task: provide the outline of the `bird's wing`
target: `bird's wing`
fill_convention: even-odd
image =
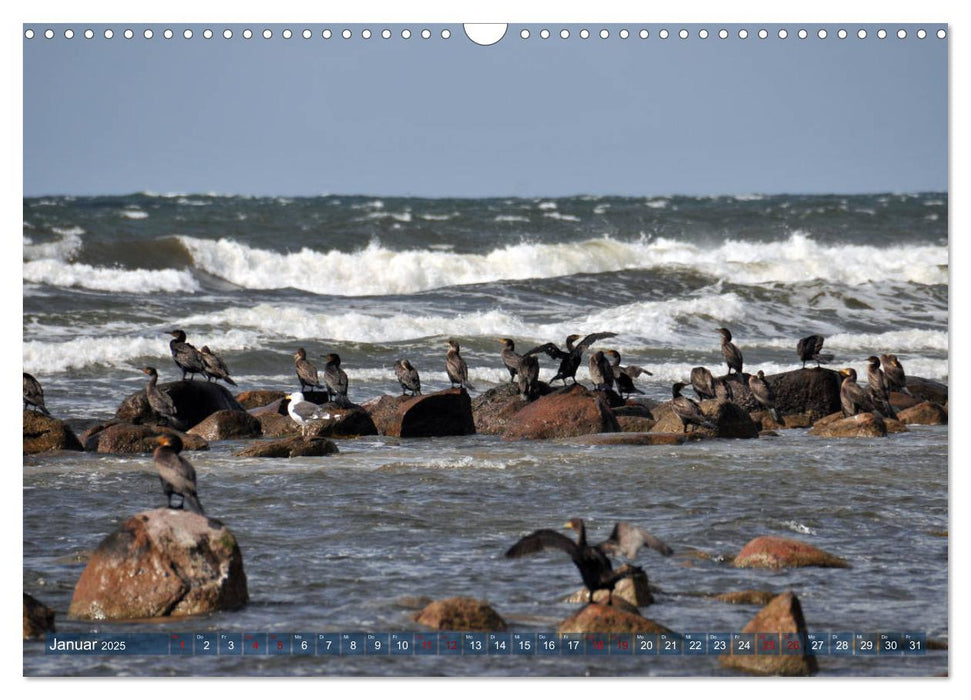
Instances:
[[[653,376],[653,374],[647,370],[639,366],[634,365],[630,365],[624,368],[623,373],[628,375],[630,377],[635,378],[641,375],[641,374],[645,374],[649,376]]]
[[[545,343],[545,344],[535,347],[524,353],[524,356],[533,355],[542,352],[555,359],[561,359],[569,354],[560,349],[553,343]]]
[[[552,548],[561,549],[573,557],[577,554],[578,546],[572,539],[556,531],[548,529],[540,529],[522,538],[505,552],[505,557],[516,558],[535,553],[544,549]]]
[[[290,405],[289,410],[291,410],[303,420],[311,420],[318,417],[318,412],[321,407],[311,402],[305,401]]]
[[[609,538],[598,546],[601,550],[609,554],[615,554],[620,553],[628,559],[633,559],[642,545],[646,545],[665,556],[669,556],[673,553],[672,549],[657,537],[644,530],[625,522],[617,522]]]
[[[611,332],[602,332],[598,333],[592,333],[583,338],[579,343],[574,346],[575,352],[578,348],[582,352],[599,340],[616,336],[618,334]]]

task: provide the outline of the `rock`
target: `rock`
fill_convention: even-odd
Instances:
[[[936,381],[917,377],[907,377],[906,384],[908,390],[917,401],[929,401],[941,405],[947,404],[949,398],[947,385]]]
[[[440,630],[471,631],[503,631],[507,629],[506,623],[488,603],[468,597],[453,597],[447,599],[435,601],[426,606],[415,618],[418,623],[430,628]]]
[[[299,435],[291,438],[272,441],[258,441],[233,454],[238,457],[255,457],[286,458],[304,456],[321,456],[338,453],[339,451],[335,443],[328,439],[321,437],[310,437],[304,438]]]
[[[840,412],[818,420],[809,431],[809,434],[822,437],[884,437],[888,434],[887,427],[882,417],[875,413],[864,413],[845,418]]]
[[[900,392],[890,392],[890,402],[894,409],[898,412],[914,406],[922,402],[920,400],[910,395]]]
[[[651,605],[654,601],[648,583],[648,577],[644,569],[639,569],[631,576],[621,579],[615,586],[612,597],[615,607],[620,603],[626,603],[633,607],[632,612],[637,612],[637,608]],[[589,590],[585,587],[566,598],[564,602],[575,603],[587,603],[589,598]],[[594,602],[605,604],[610,597],[608,590],[600,589],[594,592]],[[630,565],[626,564],[618,569],[634,569]]]
[[[748,542],[734,559],[733,565],[738,568],[774,568],[816,566],[834,568],[849,568],[849,564],[844,560],[815,547],[797,540],[773,536],[760,536]]]
[[[23,593],[23,639],[43,639],[45,634],[55,632],[55,615],[54,610],[46,606],[28,594]]]
[[[272,390],[251,390],[240,392],[234,397],[243,409],[248,411],[255,408],[264,407],[270,404],[283,399],[286,393],[282,391]]]
[[[896,419],[890,418],[884,418],[884,423],[888,434],[906,432],[910,432],[906,425],[906,424]]]
[[[619,433],[603,433],[577,436],[572,438],[564,438],[557,441],[572,444],[601,445],[676,445],[683,444],[688,438],[682,434],[674,433],[630,432],[623,432]]]
[[[689,439],[702,437],[737,438],[758,438],[759,427],[742,407],[732,402],[713,400],[705,400],[698,403],[707,419],[716,425],[716,430],[696,425],[689,425],[685,433],[680,418],[673,412],[670,400],[654,408],[652,412],[657,421],[650,433],[672,433],[690,437]]]
[[[673,633],[670,629],[638,614],[620,608],[599,603],[593,603],[585,606],[579,611],[565,620],[559,625],[557,630],[559,634],[576,633],[600,633],[605,632],[628,633]]]
[[[301,435],[301,427],[287,415],[283,415],[279,413],[267,411],[258,414],[254,417],[259,421],[261,428],[261,434],[265,437],[274,437],[278,438],[296,435]]]
[[[659,405],[659,402],[652,401],[650,406],[645,403],[637,402],[629,399],[625,405],[612,409],[614,414],[618,419],[622,416],[644,418],[652,420],[655,419],[650,409],[654,406]]]
[[[594,433],[619,432],[619,427],[609,407],[599,393],[590,391],[577,383],[562,390],[557,390],[532,402],[516,413],[513,421],[508,425],[503,437],[507,440],[560,438]]]
[[[255,417],[246,412],[227,410],[220,410],[210,415],[201,422],[186,432],[191,435],[197,435],[208,441],[259,437],[263,433],[260,421]]]
[[[897,415],[897,419],[906,424],[935,425],[946,425],[948,422],[948,415],[940,405],[928,401],[924,401],[909,408],[899,411]]]
[[[415,396],[392,396],[386,395],[364,407],[381,434],[399,437],[433,437],[476,434],[471,401],[468,392],[464,389],[448,389],[430,394]]]
[[[374,435],[378,434],[377,428],[367,411],[362,407],[355,404],[339,405],[334,402],[327,402],[325,393],[319,392],[309,392],[304,399],[321,407],[321,418],[308,423],[306,429],[308,437],[320,437],[347,438]],[[287,410],[290,402],[285,399],[281,404],[281,410],[286,415],[286,419],[294,428],[294,434],[302,435],[302,428],[288,416]],[[273,419],[268,419],[266,424],[263,420],[264,413],[258,417],[264,430]]]
[[[263,415],[270,414],[274,414],[284,416],[288,415],[287,411],[285,407],[289,403],[283,398],[272,401],[265,405],[247,409],[247,413],[258,418]]]
[[[225,387],[217,383],[193,380],[185,380],[157,385],[159,389],[166,392],[175,404],[179,423],[172,426],[178,429],[184,430],[199,423],[211,414],[221,410],[245,411],[245,410]],[[115,416],[118,421],[136,424],[149,423],[158,423],[160,417],[149,407],[144,389],[127,397],[118,408]]]
[[[762,675],[805,676],[818,672],[818,665],[815,656],[805,647],[802,654],[759,654],[743,655],[721,654],[718,661],[724,666]],[[798,633],[804,636],[807,630],[798,598],[791,591],[777,596],[755,615],[743,629],[742,633]]]
[[[789,414],[809,413],[815,420],[840,410],[839,390],[842,378],[838,372],[824,368],[807,368],[766,376],[765,380],[774,392],[777,411],[783,419]],[[759,411],[763,408],[754,397],[748,387],[735,374],[721,377],[729,382],[733,393],[733,402],[749,412]],[[746,383],[749,376],[745,375]]]
[[[616,417],[619,429],[623,432],[636,433],[645,433],[651,430],[657,422],[652,418],[647,418],[638,416],[618,415]]]
[[[177,435],[181,438],[184,450],[209,450],[208,442],[199,435],[182,433],[171,428],[152,425],[137,425],[126,423],[110,423],[94,426],[82,435],[85,451],[120,454],[151,453],[158,445],[151,440],[160,433],[169,432]]]
[[[472,402],[472,410],[475,429],[477,434],[502,435],[510,424],[514,416],[528,404],[520,395],[517,387],[510,383],[505,383],[478,395]]]
[[[35,454],[43,452],[58,450],[83,450],[82,444],[69,426],[61,420],[30,410],[23,410],[23,454]]]
[[[766,605],[777,595],[773,592],[756,590],[743,590],[719,594],[712,596],[715,599],[729,604],[750,605]]]
[[[78,619],[107,620],[192,615],[239,608],[249,600],[241,553],[234,536],[221,522],[189,511],[160,508],[130,517],[100,543],[83,572],[75,588],[68,615]]]
[[[784,424],[783,428],[790,429],[807,429],[812,427],[814,420],[812,412],[804,412],[802,413],[793,413],[782,416]]]

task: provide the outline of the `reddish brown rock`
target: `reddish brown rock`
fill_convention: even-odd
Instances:
[[[265,437],[272,437],[279,438],[297,435],[301,435],[301,427],[296,423],[288,415],[267,411],[259,414],[255,416],[259,422],[261,427],[261,434]]]
[[[506,623],[488,603],[468,597],[455,597],[436,601],[426,606],[415,618],[417,622],[427,627],[438,630],[473,631],[503,631],[507,629]]]
[[[572,444],[601,445],[676,445],[683,444],[688,438],[684,435],[676,433],[632,432],[622,432],[620,433],[604,433],[576,436],[578,437],[560,439],[559,442],[564,442]]]
[[[178,422],[171,426],[183,430],[199,423],[211,414],[221,410],[245,411],[228,390],[220,384],[196,380],[187,380],[161,384],[157,387],[168,394],[175,405]],[[117,409],[115,417],[118,421],[135,424],[158,423],[161,418],[149,407],[144,389],[127,397]]]
[[[933,425],[946,425],[948,422],[948,415],[941,405],[926,401],[898,412],[897,419],[906,424]]]
[[[619,432],[619,426],[609,406],[597,392],[590,391],[577,383],[562,390],[557,390],[532,402],[517,412],[502,436],[507,440],[560,438],[594,433]]]
[[[622,432],[637,433],[648,433],[655,425],[657,421],[652,418],[648,418],[639,416],[617,415],[616,418],[619,428]]]
[[[671,630],[656,622],[640,615],[618,607],[605,605],[600,603],[593,603],[585,606],[579,611],[565,620],[559,625],[557,630],[560,634],[575,633],[600,633],[604,632],[627,633],[643,632],[648,633],[661,633],[672,634]]]
[[[320,406],[320,418],[310,422],[305,426],[307,437],[349,438],[363,436],[377,435],[378,431],[368,412],[362,407],[355,404],[340,405],[326,401],[326,394],[319,392],[309,392],[304,395],[305,400]],[[263,434],[269,436],[284,435],[291,431],[301,436],[304,432],[299,425],[289,417],[287,410],[289,406],[289,400],[285,399],[280,404],[279,409],[292,429],[283,429],[284,424],[271,417],[273,411],[261,412],[256,417],[261,423]]]
[[[288,458],[304,456],[322,456],[339,453],[339,449],[331,440],[320,437],[305,437],[299,436],[273,441],[258,441],[234,453],[234,456],[245,457]]]
[[[261,423],[257,418],[246,412],[226,410],[220,410],[210,415],[200,423],[187,430],[188,434],[197,435],[208,441],[240,439],[259,437],[262,433]]]
[[[788,538],[772,536],[762,536],[754,539],[745,545],[733,561],[734,566],[740,568],[780,568],[813,566],[839,568],[849,568],[849,564],[844,560],[806,543]]]
[[[767,605],[777,595],[771,591],[749,590],[743,590],[719,594],[712,596],[717,600],[730,604],[745,605]]]
[[[650,433],[668,433],[685,435],[692,439],[703,437],[736,438],[747,439],[758,437],[759,428],[746,411],[737,405],[728,401],[706,400],[698,403],[702,412],[716,427],[714,429],[692,424],[685,430],[679,417],[673,412],[670,401],[657,406],[651,411],[657,420]]]
[[[77,619],[108,620],[191,615],[238,608],[247,603],[248,595],[241,553],[233,535],[221,522],[188,511],[163,508],[141,513],[126,520],[98,546],[76,585],[68,614]]]
[[[240,392],[234,397],[239,404],[247,411],[257,408],[264,407],[270,404],[283,399],[286,394],[282,391],[270,390],[251,390]]]
[[[836,413],[818,420],[809,431],[810,435],[833,438],[846,437],[885,437],[887,433],[887,426],[884,420],[878,413],[862,413],[846,418],[840,413]]]
[[[433,437],[476,434],[471,400],[466,390],[462,388],[445,390],[429,394],[414,396],[383,396],[363,407],[371,417],[380,434],[401,437]]]
[[[23,639],[43,639],[45,634],[55,632],[55,615],[54,610],[46,606],[28,594],[23,593]]]
[[[183,449],[192,451],[209,449],[208,442],[202,437],[179,432],[170,428],[153,425],[120,423],[110,423],[94,426],[82,435],[85,451],[120,454],[143,453],[152,453],[157,446],[153,438],[162,433],[169,432],[178,435],[183,443]]]
[[[23,454],[35,454],[43,452],[59,450],[83,450],[82,444],[72,430],[65,422],[34,411],[23,410]]]
[[[529,403],[520,397],[517,387],[510,383],[505,383],[478,395],[472,402],[472,410],[475,429],[477,434],[502,435],[513,421],[513,417]]]
[[[625,603],[633,607],[632,612],[637,612],[637,608],[652,605],[654,600],[649,587],[648,577],[644,569],[638,569],[630,576],[622,579],[616,583],[612,596],[610,596],[610,592],[604,589],[599,589],[594,592],[594,602],[606,604],[611,598],[615,606]],[[585,586],[566,598],[564,602],[577,603],[586,603],[589,599],[589,590]],[[625,564],[617,570],[632,569],[630,565]]]
[[[742,655],[724,654],[719,656],[719,661],[723,666],[761,675],[800,676],[812,675],[818,671],[818,663],[807,647],[800,654],[757,654]],[[742,630],[743,633],[770,633],[778,636],[780,645],[782,633],[797,633],[805,636],[807,629],[798,598],[791,591],[777,596],[755,615]]]

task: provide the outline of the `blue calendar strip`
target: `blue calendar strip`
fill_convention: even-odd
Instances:
[[[45,635],[45,655],[126,656],[149,655],[194,656],[543,656],[693,656],[726,654],[751,656],[812,654],[818,656],[910,656],[926,654],[926,633],[914,632],[866,633],[862,632],[752,633],[687,632],[683,633],[590,633],[520,632],[504,633],[464,632],[352,632],[342,633],[216,632],[212,633],[142,633],[120,634],[84,633],[57,633]]]

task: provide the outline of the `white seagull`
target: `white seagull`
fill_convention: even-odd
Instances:
[[[284,397],[290,401],[288,408],[288,412],[291,418],[301,426],[302,437],[306,437],[306,428],[310,421],[330,418],[330,413],[321,412],[321,407],[309,401],[305,401],[303,393],[298,391],[290,394]]]

